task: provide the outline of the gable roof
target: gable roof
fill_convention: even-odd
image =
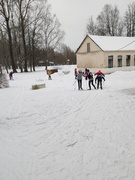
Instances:
[[[135,50],[135,37],[125,37],[119,36],[121,37],[115,36],[100,36],[92,35],[88,34],[89,37],[104,51],[120,51]]]

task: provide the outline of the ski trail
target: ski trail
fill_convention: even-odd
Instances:
[[[0,152],[1,156],[0,167],[0,177],[5,180],[12,179],[36,180],[39,179],[56,180],[60,179],[69,180],[74,179],[80,180],[99,179],[104,180],[113,179],[133,179],[135,174],[134,169],[135,163],[134,144],[134,139],[135,135],[134,126],[135,98],[125,94],[118,88],[115,89],[114,84],[108,86],[108,83],[105,84],[103,90],[96,90],[86,91],[84,85],[84,91],[73,90],[73,86],[69,80],[68,82],[68,76],[63,76],[62,83],[53,79],[53,81],[49,81],[46,89],[35,91],[28,91],[30,83],[22,78],[19,87],[17,85],[17,90],[12,91],[13,96],[10,99],[10,105],[7,105],[7,113],[5,117],[9,119],[5,122],[1,123],[0,136]],[[26,75],[30,78],[30,73]],[[36,79],[40,78],[34,77]]]
[[[25,86],[23,84],[23,82],[19,89],[18,88],[14,94],[16,95],[13,97],[12,98],[12,102],[10,102],[10,103],[7,115],[7,119],[12,120],[10,119],[15,119],[20,118],[20,114],[22,110],[23,101],[26,99],[24,98],[25,92]]]

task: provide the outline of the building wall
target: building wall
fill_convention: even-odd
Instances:
[[[104,53],[92,40],[88,37],[86,37],[86,38],[81,46],[78,51],[76,55],[77,63],[77,67],[80,68],[92,68],[92,67],[94,68],[98,66],[99,67],[104,67],[105,62],[104,59]],[[90,43],[90,52],[87,52],[87,43]]]
[[[107,68],[108,66],[108,56],[111,56],[112,54],[113,58],[113,67],[118,67],[118,56],[121,55],[122,57],[122,67],[125,67],[126,65],[126,56],[129,55],[130,55],[131,59],[130,60],[130,66],[134,66],[135,65],[134,62],[135,55],[135,51],[119,51],[115,52],[105,52],[105,63]]]
[[[93,53],[89,53],[81,54],[77,54],[77,67],[80,68],[93,68],[100,67],[104,67],[105,62],[106,63],[104,59],[104,53],[102,52],[97,52]]]
[[[87,36],[83,43],[79,49],[77,53],[86,53],[87,51],[87,43],[90,43],[90,48],[91,52],[100,51],[102,50],[88,37]]]
[[[126,55],[131,55],[130,66],[134,66],[135,64],[135,59],[134,61],[135,55],[135,51],[110,51],[105,52],[100,49],[97,44],[96,44],[88,37],[86,37],[86,38],[78,50],[76,54],[77,63],[77,67],[80,68],[108,68],[108,56],[113,56],[113,67],[118,67],[118,56],[121,55],[122,57],[122,67],[125,67],[126,65]],[[87,52],[87,43],[90,43],[90,52]]]

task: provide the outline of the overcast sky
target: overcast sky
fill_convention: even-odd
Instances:
[[[93,16],[94,21],[100,13],[102,11],[105,4],[117,5],[120,12],[121,17],[127,9],[128,4],[129,4],[135,1],[135,0],[48,0],[48,2],[51,6],[52,11],[52,14],[56,14],[57,17],[62,26],[62,31],[63,29],[66,34],[65,35],[64,43],[68,46],[73,50],[75,51],[78,48],[85,36],[86,26],[87,23],[89,18],[92,16]]]

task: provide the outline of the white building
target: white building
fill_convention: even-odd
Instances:
[[[90,35],[88,34],[84,39],[78,48],[76,52],[77,66],[79,68],[103,68],[124,67],[135,66],[135,37],[122,37],[104,36],[100,36]]]

